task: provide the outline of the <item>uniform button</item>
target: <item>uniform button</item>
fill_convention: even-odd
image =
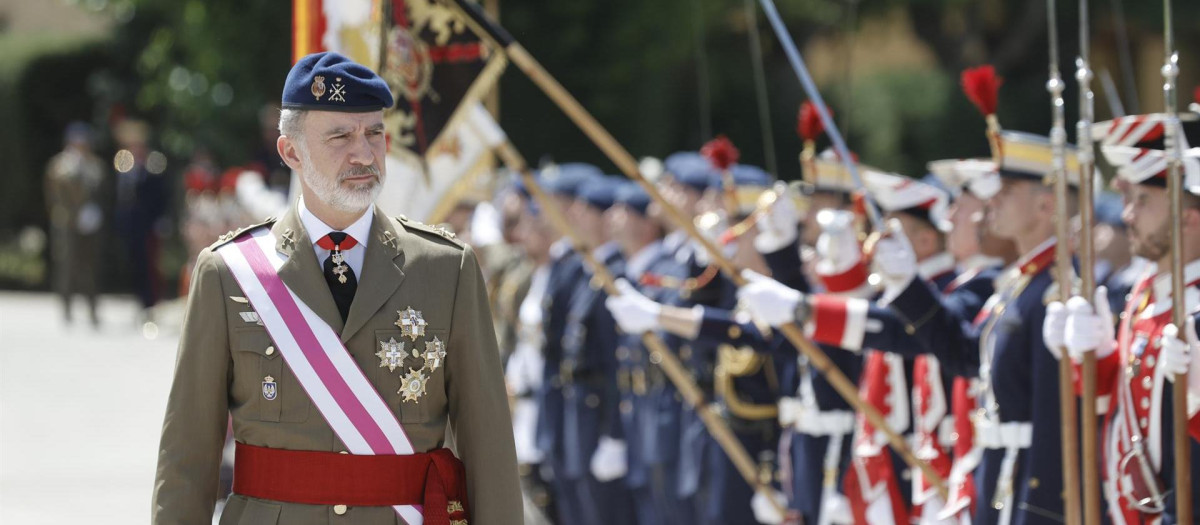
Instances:
[[[348,451],[344,450],[343,450],[338,453],[340,454],[349,454]]]
[[[730,339],[737,339],[742,336],[742,331],[740,327],[736,325],[731,325],[728,330],[728,335]]]
[[[1140,402],[1140,407],[1143,409],[1148,409],[1150,405],[1150,400],[1147,398],[1142,398]]]
[[[1148,422],[1147,418],[1144,417],[1139,419],[1139,425],[1143,428],[1149,427],[1148,426]]]
[[[342,504],[333,506],[333,510],[336,515],[344,515],[348,509],[346,505],[340,505]]]
[[[272,346],[270,346],[266,348],[265,353],[266,355],[270,356],[274,354],[276,349]]]
[[[1028,482],[1028,485],[1030,489],[1035,489],[1039,487],[1040,485],[1040,481],[1039,479],[1035,477],[1031,477]]]
[[[632,412],[633,407],[632,406],[632,402],[628,400],[622,400],[619,405],[619,410],[623,413],[627,414]]]
[[[1151,377],[1147,375],[1148,376],[1143,376],[1142,381],[1142,387],[1147,390],[1151,389],[1153,385],[1153,381]]]
[[[1156,360],[1155,356],[1154,355],[1150,355],[1145,358],[1145,363],[1147,367],[1151,367],[1155,366]]]
[[[616,355],[618,359],[625,360],[629,358],[630,352],[628,348],[624,346],[619,346],[616,350]]]
[[[599,396],[595,394],[589,394],[585,399],[586,405],[590,408],[596,408],[599,406],[600,402]]]

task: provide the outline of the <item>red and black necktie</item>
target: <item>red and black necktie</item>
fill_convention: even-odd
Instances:
[[[344,252],[357,245],[357,241],[346,233],[338,231],[334,231],[319,239],[316,244],[323,249],[329,250],[330,254],[323,263],[324,275],[340,314],[345,323],[357,288],[357,280],[353,271],[346,262]]]

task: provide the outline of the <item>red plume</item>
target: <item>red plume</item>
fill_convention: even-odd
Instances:
[[[797,132],[804,141],[815,141],[824,131],[823,125],[816,107],[811,101],[806,101],[801,105],[798,116]],[[833,110],[829,110],[831,117]]]
[[[1003,79],[996,76],[993,66],[985,65],[964,70],[961,75],[961,84],[966,95],[984,116],[995,114],[997,107],[998,91]]]
[[[1200,104],[1200,86],[1198,86],[1194,89],[1193,94],[1193,98],[1195,103]]]
[[[736,163],[739,157],[740,153],[730,140],[723,135],[718,135],[716,138],[709,141],[700,150],[701,155],[708,159],[713,166],[722,171],[726,170],[731,166]]]

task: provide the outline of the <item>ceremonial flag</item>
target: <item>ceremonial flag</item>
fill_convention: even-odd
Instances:
[[[449,189],[461,186],[458,179],[479,172],[479,147],[461,142],[465,135],[454,130],[453,123],[462,118],[463,108],[488,93],[495,85],[506,63],[503,53],[492,50],[451,11],[435,0],[293,0],[293,61],[313,52],[335,51],[376,70],[389,85],[396,100],[395,106],[384,110],[388,138],[388,177],[378,203],[385,212],[433,221],[452,203],[446,203]]]

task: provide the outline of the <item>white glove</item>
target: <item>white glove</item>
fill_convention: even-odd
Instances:
[[[750,311],[752,317],[774,326],[778,326],[795,321],[795,310],[797,306],[805,297],[802,293],[786,286],[773,279],[760,274],[751,270],[743,270],[742,275],[748,282],[737,291],[738,300]]]
[[[775,525],[783,522],[784,516],[775,506],[773,506],[767,496],[762,491],[756,491],[751,501],[751,506],[756,520],[762,524]],[[786,497],[780,492],[769,488],[771,494],[769,497],[774,500],[779,504],[779,508],[786,509],[787,507]]]
[[[799,214],[794,201],[788,191],[786,183],[780,181],[775,183],[773,190],[778,196],[767,212],[759,216],[757,223],[758,233],[754,241],[755,248],[761,253],[773,253],[790,245],[798,237],[798,228]]]
[[[1110,307],[1107,301],[1107,289],[1103,286],[1096,288],[1094,300],[1095,308],[1082,297],[1074,296],[1066,304],[1068,316],[1064,331],[1064,343],[1072,359],[1077,362],[1081,361],[1084,353],[1094,351],[1099,360],[1115,352],[1115,329]]]
[[[882,238],[876,243],[873,259],[875,270],[881,278],[884,285],[889,289],[898,292],[907,287],[917,274],[917,260],[910,242],[906,236],[899,220],[894,218],[887,222],[888,235]]]
[[[627,448],[624,441],[601,435],[596,449],[590,461],[590,468],[593,475],[599,482],[609,482],[625,476],[627,472]]]
[[[830,517],[829,523],[837,525],[851,525],[854,523],[852,510],[847,497],[839,492],[834,491],[824,502],[822,506],[821,515]]]
[[[815,269],[818,274],[830,275],[841,274],[858,264],[862,257],[861,249],[853,226],[854,214],[848,211],[827,209],[820,211],[817,215],[817,222],[821,230],[816,243],[816,251],[818,259]]]
[[[1160,363],[1167,378],[1173,382],[1176,376],[1187,373],[1189,377],[1189,385],[1197,385],[1188,389],[1200,393],[1200,366],[1194,362],[1200,358],[1200,340],[1197,336],[1194,317],[1189,316],[1187,320],[1186,341],[1179,339],[1178,328],[1173,324],[1168,324],[1163,328],[1160,355]]]
[[[618,279],[615,284],[621,295],[609,296],[604,303],[623,332],[630,334],[640,334],[659,327],[659,315],[661,311],[661,305],[648,298],[639,292],[625,279]]]
[[[1043,338],[1048,350],[1057,360],[1061,360],[1062,356],[1061,350],[1064,345],[1064,337],[1068,314],[1066,307],[1061,301],[1053,301],[1047,305],[1045,318],[1043,324]]]

